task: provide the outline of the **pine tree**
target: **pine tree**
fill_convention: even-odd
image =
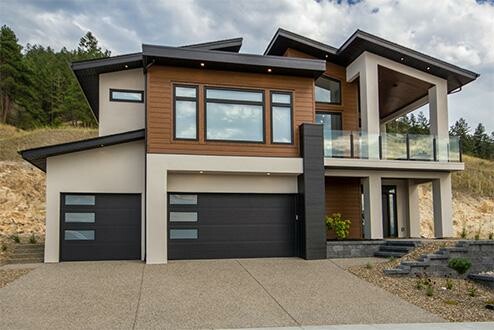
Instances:
[[[470,134],[470,130],[471,130],[468,124],[464,118],[461,118],[455,122],[450,128],[450,135],[460,138],[461,143],[462,147],[463,153],[468,154],[472,154],[473,150],[472,144],[472,140]]]
[[[82,58],[79,59],[91,59],[105,57],[109,57],[112,53],[108,50],[104,50],[98,45],[98,41],[94,35],[89,31],[80,39],[78,50],[77,51],[78,55]]]
[[[485,131],[485,127],[480,123],[479,123],[472,137],[473,147],[473,151],[474,155],[480,158],[488,158],[489,154],[490,145],[489,144],[489,137],[486,133]]]
[[[6,123],[14,107],[14,103],[19,100],[25,88],[26,78],[26,71],[23,64],[21,51],[22,47],[18,44],[18,40],[13,30],[4,24],[0,30],[0,123]]]

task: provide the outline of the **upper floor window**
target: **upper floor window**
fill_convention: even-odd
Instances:
[[[341,85],[340,81],[326,77],[321,77],[316,80],[315,85],[315,98],[316,102],[328,103],[333,104],[341,104]]]
[[[264,142],[264,95],[263,91],[255,90],[231,89],[219,88],[206,88],[206,140],[234,141],[241,142]]]
[[[283,143],[289,144],[293,143],[292,120],[292,97],[291,93],[283,92],[271,92],[271,139],[273,143]]]
[[[143,103],[144,101],[144,91],[134,90],[112,89],[110,89],[110,101],[125,102],[130,102]]]
[[[174,120],[174,138],[179,139],[196,140],[198,136],[198,104],[197,100],[198,94],[198,90],[197,86],[174,85],[174,112],[173,116]]]

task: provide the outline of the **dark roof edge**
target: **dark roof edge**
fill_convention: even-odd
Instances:
[[[108,65],[115,64],[122,64],[128,62],[133,62],[137,61],[142,60],[142,52],[132,53],[120,55],[104,58],[93,59],[87,60],[75,61],[71,63],[71,67],[73,71],[95,68]]]
[[[423,53],[417,51],[412,49],[387,40],[377,36],[361,30],[358,30],[350,36],[343,44],[338,50],[338,54],[344,51],[353,40],[360,38],[374,43],[384,47],[389,48],[396,51],[405,54],[403,55],[411,56],[424,61],[429,62],[446,70],[450,70],[455,71],[460,74],[468,75],[473,79],[479,78],[480,74],[467,69],[462,68],[458,66],[444,61]]]
[[[312,47],[320,49],[323,51],[333,54],[337,54],[338,48],[327,45],[323,43],[306,37],[284,29],[279,28],[273,37],[265,50],[264,55],[267,55],[271,49],[274,43],[278,36],[284,36],[296,41],[300,42]]]
[[[17,152],[22,156],[22,158],[43,171],[46,171],[46,158],[64,154],[82,151],[107,146],[136,141],[139,140],[144,139],[145,135],[145,129],[141,129],[120,133],[97,137],[89,139],[65,143],[22,150]]]
[[[241,47],[243,42],[243,38],[241,37],[237,37],[239,38],[234,38],[214,41],[195,44],[191,44],[182,46],[179,47],[182,48],[200,49],[207,50],[219,50],[227,48],[234,48],[236,53],[237,52],[239,51]]]
[[[143,56],[160,57],[167,58],[171,57],[192,60],[200,60],[216,62],[233,63],[252,65],[280,67],[289,67],[294,69],[317,70],[325,69],[325,61],[318,59],[293,58],[281,56],[263,55],[256,54],[236,53],[208,50],[193,49],[181,48],[147,44],[142,44]],[[296,64],[296,67],[291,66]],[[324,63],[324,69],[322,66]]]

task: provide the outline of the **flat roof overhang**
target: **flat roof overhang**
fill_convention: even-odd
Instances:
[[[326,69],[326,65],[325,61],[316,59],[308,59],[290,58],[282,56],[269,56],[259,55],[195,49],[150,45],[142,44],[143,51],[144,67],[152,63],[163,65],[174,66],[197,68],[203,68],[209,70],[221,70],[243,72],[297,76],[301,76],[314,78],[320,76]]]
[[[339,48],[332,47],[283,29],[278,30],[268,46],[264,54],[269,55],[283,55],[288,48],[293,48],[306,53],[316,58],[324,59],[346,67],[365,51],[378,55],[414,68],[421,71],[446,79],[448,83],[448,92],[454,91],[479,77],[479,74],[457,66],[397,44],[360,30],[358,30]]]
[[[145,135],[145,129],[141,129],[139,130],[131,131],[122,133],[98,137],[89,139],[66,143],[18,151],[22,158],[46,173],[46,158],[76,152],[109,146],[118,144],[131,142],[144,139]]]

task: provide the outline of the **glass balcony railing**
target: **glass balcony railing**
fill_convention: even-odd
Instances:
[[[439,161],[461,162],[461,152],[460,141],[458,137],[450,137],[446,139],[438,139],[431,135],[385,133],[378,135],[374,135],[363,132],[332,130],[326,129],[324,132],[324,157],[335,158],[380,159],[387,160]]]

